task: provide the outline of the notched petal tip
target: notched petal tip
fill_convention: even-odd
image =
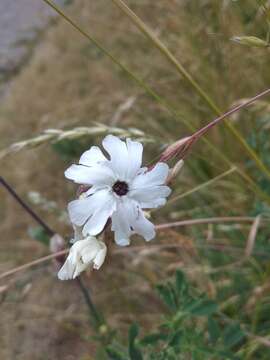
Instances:
[[[123,247],[131,245],[130,244],[130,239],[128,238],[119,238],[118,239],[117,234],[115,231],[115,243],[119,246]]]
[[[91,148],[83,153],[80,158],[79,163],[80,164],[87,166],[93,166],[99,163],[107,161],[106,157],[104,155],[100,149],[100,148],[96,146],[92,146]]]
[[[61,280],[69,280],[73,279],[74,272],[75,270],[75,266],[71,263],[69,258],[67,258],[65,262],[59,271],[57,275],[58,279]]]
[[[77,165],[73,164],[66,170],[65,170],[64,174],[67,179],[72,180],[74,179],[75,168],[76,166]]]

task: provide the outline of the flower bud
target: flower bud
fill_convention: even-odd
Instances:
[[[61,280],[67,280],[76,278],[82,271],[86,270],[87,267],[92,266],[93,268],[98,270],[102,265],[105,259],[107,248],[103,242],[98,240],[95,237],[89,236],[86,238],[75,242],[70,249],[69,254],[64,264],[58,273],[58,278]]]
[[[238,43],[242,45],[253,47],[269,47],[269,43],[264,40],[261,39],[254,36],[236,36],[232,38],[231,39],[231,40]]]
[[[161,162],[165,162],[169,160],[176,155],[182,152],[180,151],[183,149],[184,149],[188,142],[191,138],[191,136],[188,136],[177,141],[166,148],[164,152],[163,152],[159,161]]]

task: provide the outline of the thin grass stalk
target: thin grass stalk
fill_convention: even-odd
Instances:
[[[154,33],[122,0],[111,0],[119,9],[125,13],[137,28],[143,32],[146,37],[150,40],[169,61],[177,70],[179,74],[185,78],[191,85],[200,96],[208,105],[212,109],[214,113],[220,114],[221,112],[210,97],[208,95],[200,86],[191,75],[184,67],[175,57],[170,51],[164,44]]]
[[[39,265],[42,263],[55,259],[59,257],[68,253],[69,251],[69,249],[65,249],[49,255],[48,255],[32,261],[30,262],[17,267],[10,270],[8,270],[4,272],[0,275],[0,280],[1,280],[7,277],[26,270],[34,266]]]
[[[256,218],[255,217],[241,216],[237,216],[233,217],[214,217],[197,219],[185,220],[167,223],[156,225],[156,230],[160,230],[177,227],[190,226],[206,224],[237,223],[253,223]],[[262,220],[267,221],[265,218]]]
[[[237,170],[236,167],[233,167],[228,170],[209,180],[195,187],[190,190],[183,193],[179,195],[177,195],[171,199],[168,200],[167,204],[170,205],[175,202],[185,197],[193,194],[198,191],[200,191],[206,188],[211,185],[215,184],[218,181],[229,175]]]
[[[125,66],[121,63],[108,51],[96,40],[78,25],[69,17],[56,5],[50,0],[41,0],[43,1],[57,12],[61,16],[72,26],[91,42],[96,45],[99,49],[101,51],[106,55],[125,72],[139,85],[159,103],[165,107],[169,113],[177,119],[179,118],[179,114],[167,101],[162,98],[142,80],[136,76]],[[256,193],[260,198],[269,202],[270,204],[270,200],[267,194],[262,191],[249,175],[239,168],[238,168],[237,172],[248,182],[250,189]],[[209,141],[203,138],[204,142],[213,150],[218,154],[218,155],[225,163],[231,167],[235,166],[222,152]],[[194,131],[194,127],[186,120],[182,119],[183,123],[191,130]]]
[[[222,114],[221,110],[201,87],[197,82],[192,76],[175,57],[165,45],[159,39],[151,30],[122,0],[110,0],[115,4],[125,13],[137,28],[143,32],[146,37],[150,40],[169,61],[176,69],[180,75],[184,77],[190,84],[197,93],[204,101],[208,106],[211,109],[218,115]],[[270,171],[264,164],[255,152],[240,133],[234,126],[232,123],[225,121],[225,124],[228,129],[236,138],[248,154],[254,161],[259,169],[270,179]]]
[[[61,16],[80,33],[90,41],[103,53],[109,58],[122,70],[131,78],[151,96],[159,103],[167,108],[166,101],[162,98],[150,87],[141,79],[132,72],[113,55],[106,49],[94,38],[90,35],[77,24],[68,16],[55,4],[50,0],[41,0],[52,8]]]
[[[161,224],[156,225],[155,228],[157,231],[170,228],[191,226],[202,225],[229,223],[243,223],[252,224],[257,217],[239,216],[234,217],[215,217],[195,219],[178,221]],[[3,272],[0,276],[0,280],[1,280],[7,277],[26,270],[32,267],[59,257],[60,256],[68,253],[69,249],[65,249],[55,253],[45,256],[22,265],[7,271]],[[116,254],[120,252],[130,251],[134,251],[137,249],[143,249],[146,247],[140,246],[136,246],[138,247],[115,249],[112,253]],[[262,225],[268,225],[270,220],[266,218],[261,218]],[[176,245],[169,244],[163,246],[171,246],[175,247]],[[151,247],[158,247],[161,245],[151,245]]]

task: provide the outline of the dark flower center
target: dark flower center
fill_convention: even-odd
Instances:
[[[121,181],[117,181],[113,186],[113,191],[119,196],[123,196],[127,194],[128,192],[128,184],[125,182]]]

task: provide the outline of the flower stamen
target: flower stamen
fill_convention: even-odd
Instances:
[[[128,188],[128,184],[125,182],[121,181],[117,181],[113,186],[113,191],[119,196],[123,196],[127,194],[129,189]]]

